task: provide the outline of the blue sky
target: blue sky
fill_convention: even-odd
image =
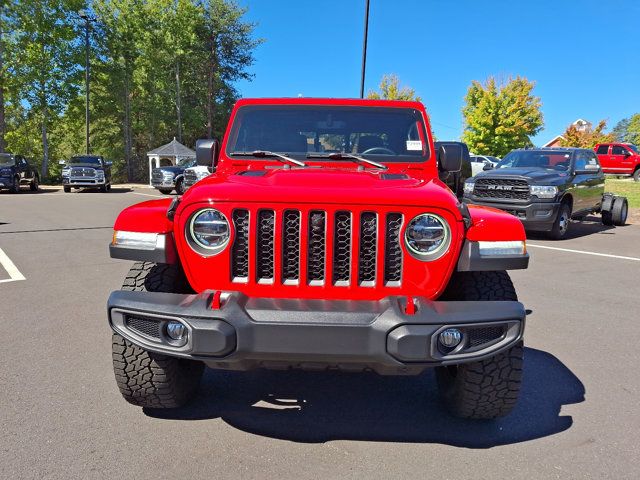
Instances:
[[[534,93],[542,98],[545,127],[533,141],[540,145],[560,133],[575,119],[584,118],[595,123],[601,119],[608,119],[610,129],[620,120],[640,111],[640,0],[634,0],[385,0],[371,0],[365,92],[376,87],[384,73],[396,73],[403,83],[414,88],[428,109],[436,135],[442,140],[459,138],[463,127],[461,110],[465,93],[472,80],[483,80],[492,75],[501,78],[520,75],[536,82]],[[256,35],[266,40],[256,51],[256,64],[250,69],[256,76],[251,82],[240,81],[237,86],[243,97],[281,97],[303,95],[307,97],[359,97],[364,8],[365,0],[239,0],[240,4],[249,8],[246,18],[257,23]]]

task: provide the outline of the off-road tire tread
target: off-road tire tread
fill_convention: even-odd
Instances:
[[[472,419],[492,419],[507,415],[516,404],[521,386],[523,353],[523,341],[509,349],[485,360],[459,365],[455,367],[436,367],[436,376],[441,398],[446,406],[455,416]],[[517,301],[517,295],[514,285],[506,271],[484,271],[482,272],[456,272],[452,277],[447,288],[441,298],[443,300],[474,301]]]
[[[611,220],[613,225],[618,226],[624,226],[626,223],[626,217],[622,220],[622,215],[623,205],[627,202],[627,216],[628,214],[628,204],[626,198],[622,197],[616,196],[613,203],[611,210]]]
[[[524,350],[522,341],[510,349],[486,360],[465,364],[458,366],[455,379],[443,378],[449,375],[445,370],[437,369],[438,382],[443,384],[444,396],[448,408],[455,416],[472,419],[492,419],[504,416],[511,412],[517,403],[522,379]]]
[[[129,403],[146,408],[176,408],[185,404],[195,395],[205,366],[200,362],[172,357],[148,351],[128,341],[118,334],[112,333],[112,354],[113,366],[117,384],[122,395]],[[135,291],[147,291],[177,293],[188,293],[190,288],[179,266],[146,262],[137,262],[132,266],[123,283],[122,290]]]

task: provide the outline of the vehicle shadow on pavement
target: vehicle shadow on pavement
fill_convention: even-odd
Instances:
[[[523,388],[517,407],[508,417],[494,421],[473,421],[454,418],[447,413],[438,399],[434,375],[431,371],[417,377],[389,377],[365,374],[254,371],[246,373],[206,370],[198,397],[188,406],[174,410],[144,409],[147,415],[162,419],[200,420],[220,418],[237,429],[258,435],[297,442],[318,443],[334,440],[350,440],[396,442],[437,443],[469,448],[487,448],[540,438],[567,430],[573,423],[572,416],[560,415],[561,406],[584,401],[585,389],[580,380],[561,362],[551,354],[526,347]]]
[[[622,227],[609,226],[602,224],[601,218],[598,216],[587,216],[584,220],[572,222],[566,235],[563,239],[556,241],[561,243],[563,241],[582,237],[595,234],[599,234],[614,235],[616,228],[623,228],[629,225],[628,223]],[[548,239],[543,232],[527,232],[527,239],[536,240],[548,240]]]

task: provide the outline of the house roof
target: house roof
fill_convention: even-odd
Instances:
[[[552,145],[559,140],[564,140],[564,138],[562,135],[558,135],[552,139],[548,142],[543,145],[543,147],[548,147]]]
[[[194,157],[196,156],[195,152],[179,142],[174,137],[172,141],[167,144],[161,146],[148,152],[147,154],[148,156],[155,155],[163,157]]]

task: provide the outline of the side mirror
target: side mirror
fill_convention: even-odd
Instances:
[[[630,151],[626,150],[624,150],[624,156],[627,157],[631,156],[632,155]]]
[[[438,164],[441,171],[448,172],[458,172],[461,170],[463,161],[469,164],[470,160],[470,157],[468,148],[466,144],[461,142],[435,142],[437,150]]]
[[[58,163],[60,165],[66,165],[66,161],[64,160],[59,160]]]
[[[486,171],[494,169],[494,167],[492,163],[487,162],[483,167],[483,171]]]
[[[219,154],[219,142],[214,139],[200,139],[196,141],[196,161],[197,165],[216,168]]]

